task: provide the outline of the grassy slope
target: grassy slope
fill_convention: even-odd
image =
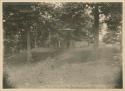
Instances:
[[[96,60],[95,56],[95,52],[90,48],[80,48],[64,50],[51,50],[45,49],[43,53],[43,49],[32,50],[35,56],[32,57],[37,58],[37,59],[30,63],[26,62],[26,57],[25,59],[26,54],[23,53],[12,58],[7,61],[9,70],[8,71],[10,76],[10,80],[12,80],[16,87],[21,88],[25,88],[29,87],[36,88],[48,88],[46,87],[53,88],[61,88],[59,87],[66,88],[110,88],[119,87],[119,79],[121,79],[121,62],[120,57],[116,56],[120,53],[116,49],[105,47],[107,48],[103,48],[99,49],[99,56],[97,60]],[[46,55],[43,54],[45,53]]]

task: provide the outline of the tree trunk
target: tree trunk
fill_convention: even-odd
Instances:
[[[89,30],[88,31],[88,47],[90,45],[90,41]]]
[[[122,36],[123,38],[122,34],[122,30],[120,33],[120,51],[122,52],[123,45],[122,44]]]
[[[68,31],[67,34],[68,34],[67,39],[67,48],[70,48],[70,39],[71,35],[70,37],[70,31]]]
[[[34,47],[37,48],[38,47],[37,44],[37,35],[38,37],[37,32],[36,25],[34,29],[35,29],[35,36],[34,43]]]
[[[70,40],[67,40],[67,48],[70,48]]]
[[[48,47],[52,46],[51,45],[51,32],[49,31],[48,39],[49,43],[48,41]]]
[[[37,44],[37,39],[35,37],[34,44],[35,46],[33,47],[37,48],[38,47]]]
[[[58,46],[60,49],[61,45],[61,42],[59,40],[58,42]]]
[[[98,4],[95,4],[94,13],[94,47],[95,59],[93,60],[98,60],[99,55],[98,57],[99,54],[98,54],[99,40],[99,15]]]
[[[90,39],[88,37],[88,46],[90,46]]]
[[[99,46],[99,13],[98,6],[99,5],[95,4],[94,15],[94,47],[96,50]]]
[[[30,32],[31,31],[27,30],[27,61],[31,61],[31,51],[30,38]]]

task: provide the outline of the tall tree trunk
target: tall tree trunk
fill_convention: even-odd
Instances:
[[[37,29],[35,27],[35,36],[34,43],[34,47],[37,48],[38,47],[37,44]]]
[[[94,29],[94,47],[95,59],[93,60],[98,60],[99,55],[98,57],[99,54],[98,54],[99,40],[99,13],[98,4],[95,4],[94,13],[94,27],[93,25]]]
[[[94,15],[94,48],[97,49],[99,45],[99,13],[98,6],[99,5],[95,4]]]
[[[31,51],[30,38],[30,32],[31,31],[27,30],[27,61],[31,61]]]

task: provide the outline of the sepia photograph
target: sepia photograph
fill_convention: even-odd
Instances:
[[[29,88],[36,89],[94,89],[123,89],[123,64],[122,55],[123,51],[122,38],[123,34],[122,30],[123,26],[123,2],[2,2],[2,12],[3,34],[3,81],[3,89],[25,89]]]

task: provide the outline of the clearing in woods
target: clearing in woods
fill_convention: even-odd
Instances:
[[[8,70],[9,78],[15,86],[17,88],[120,88],[122,85],[122,63],[119,50],[115,49],[117,48],[105,47],[99,48],[99,51],[98,58],[95,57],[95,53],[93,49],[91,47],[87,47],[85,48],[80,48],[60,49],[56,49],[40,48],[32,50],[33,60],[32,62],[26,62],[26,54],[25,52],[9,58],[6,61]]]

